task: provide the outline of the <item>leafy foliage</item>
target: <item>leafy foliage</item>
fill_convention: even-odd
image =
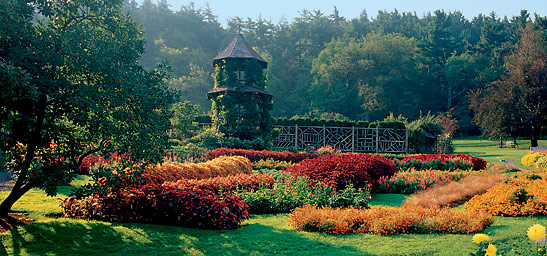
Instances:
[[[255,173],[251,174],[239,174],[226,176],[222,176],[205,179],[180,179],[174,182],[166,181],[168,182],[163,183],[163,187],[165,188],[182,189],[180,190],[189,189],[193,189],[208,190],[216,193],[217,194],[235,191],[254,191],[260,188],[271,188],[274,183],[274,179],[268,174]]]
[[[443,170],[466,169],[472,169],[477,171],[486,169],[487,165],[487,161],[482,158],[464,154],[422,154],[418,155],[405,156],[402,160],[396,161],[395,159],[395,163],[400,169],[405,170],[412,168],[420,170],[430,169]]]
[[[66,217],[73,217],[88,218],[108,221],[149,223],[212,229],[236,229],[244,219],[248,218],[248,207],[239,197],[230,195],[221,196],[206,190],[192,189],[167,189],[156,185],[137,187],[121,190],[109,194],[104,197],[93,195],[80,200],[70,197],[63,202],[62,206]]]

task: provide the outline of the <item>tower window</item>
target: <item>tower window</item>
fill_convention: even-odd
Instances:
[[[243,70],[236,70],[238,71],[234,71],[236,75],[237,80],[245,80],[245,71]]]

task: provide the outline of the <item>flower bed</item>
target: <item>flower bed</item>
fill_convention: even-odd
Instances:
[[[547,215],[547,171],[543,170],[537,170],[533,171],[516,173],[502,182],[491,188],[485,193],[474,197],[465,204],[465,209],[472,212],[489,213],[493,215],[510,216],[524,216]]]
[[[485,173],[481,174],[476,174],[465,177],[458,181],[454,181],[443,185],[436,185],[429,189],[424,191],[420,191],[405,200],[404,205],[414,205],[426,207],[440,207],[449,206],[455,204],[459,204],[464,202],[476,195],[483,193],[500,182],[504,180],[505,176],[503,174],[495,173]]]
[[[359,233],[367,233],[381,235],[386,235],[410,233],[434,233],[457,234],[466,234],[479,232],[489,227],[493,222],[493,218],[490,214],[482,213],[473,213],[456,211],[445,208],[427,208],[415,206],[391,207],[373,207],[369,209],[360,209],[348,208],[344,209],[322,208],[318,208],[311,206],[305,206],[296,209],[289,215],[289,225],[297,230],[334,234]]]
[[[129,189],[119,190],[104,197],[90,196],[80,200],[70,197],[65,200],[62,205],[65,217],[75,217],[120,222],[129,222],[150,223],[212,229],[236,229],[244,219],[248,218],[248,206],[238,196],[228,195],[220,196],[210,191],[195,189],[169,189],[156,185],[151,186],[135,187]]]
[[[439,185],[446,184],[454,180],[458,180],[475,172],[467,170],[444,171],[436,170],[416,170],[412,169],[410,170],[396,173],[394,176],[390,177],[386,176],[382,177],[378,180],[378,185],[374,190],[375,192],[382,193],[390,193],[411,194],[421,190],[427,189],[434,185]]]
[[[334,189],[328,186],[322,185],[311,186],[308,179],[304,177],[297,178],[290,178],[282,182],[278,182],[270,189],[267,188],[249,192],[237,193],[248,205],[250,214],[279,213],[285,213],[290,211],[305,204],[319,206],[342,207],[353,207],[360,208],[367,207],[370,199],[370,193],[369,188],[357,189],[350,185],[343,189],[335,192]]]
[[[252,163],[253,170],[268,169],[272,169],[281,170],[294,165],[294,163],[280,160],[267,159],[265,160],[262,159],[260,160]]]
[[[238,156],[222,156],[209,161],[201,163],[189,163],[167,162],[156,166],[148,167],[143,171],[143,175],[146,179],[147,183],[154,184],[162,184],[167,181],[175,182],[180,179],[202,179],[211,178],[219,176],[225,176],[243,173],[251,174],[252,168],[250,161],[244,157]]]
[[[395,160],[395,164],[399,167],[398,168],[404,171],[413,168],[419,170],[425,170],[430,169],[443,170],[472,169],[477,171],[486,169],[487,163],[484,159],[470,155],[458,154],[453,155],[449,154],[423,154],[421,155],[414,155],[405,157],[401,160]]]
[[[164,188],[173,189],[198,189],[211,191],[215,193],[237,191],[254,191],[263,188],[271,188],[274,183],[274,179],[269,174],[254,173],[252,174],[240,174],[223,177],[217,177],[206,179],[181,179],[175,182],[165,182],[163,185]]]
[[[283,152],[263,150],[261,151],[254,150],[238,149],[219,148],[209,152],[206,157],[211,160],[220,156],[243,156],[247,158],[252,162],[256,162],[260,160],[272,159],[278,161],[285,161],[295,163],[297,163],[305,159],[319,157],[315,154],[303,153],[297,153],[285,151]]]
[[[348,153],[342,154],[334,154],[322,155],[316,158],[304,160],[298,164],[286,169],[286,171],[291,173],[291,176],[301,176],[308,177],[312,185],[322,183],[324,183],[338,190],[345,188],[347,184],[353,184],[356,188],[375,187],[381,177],[385,176],[389,177],[393,175],[397,170],[390,159],[377,155]]]

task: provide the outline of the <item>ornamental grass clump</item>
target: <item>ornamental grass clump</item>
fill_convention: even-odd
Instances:
[[[493,215],[506,216],[526,216],[547,215],[547,170],[535,170],[533,171],[521,172],[515,173],[502,182],[489,189],[483,194],[475,196],[468,201],[465,205],[465,209],[475,212],[489,213]]]
[[[451,210],[447,208],[440,208],[436,207],[428,208],[416,206],[390,207],[380,207],[374,206],[369,209],[361,209],[347,208],[335,209],[327,207],[319,208],[307,205],[296,209],[290,214],[288,222],[291,227],[297,230],[330,234],[367,233],[381,235],[406,234],[414,233],[423,234],[437,233],[454,234],[467,234],[479,232],[489,227],[493,222],[493,217],[488,214],[479,213],[479,214]]]
[[[263,160],[265,159],[260,159],[259,161],[253,162],[252,163],[253,170],[268,169],[272,169],[281,170],[294,165],[294,163],[287,161],[269,159]]]
[[[209,161],[201,163],[190,163],[168,162],[153,166],[148,167],[142,172],[148,184],[162,184],[167,181],[174,182],[180,179],[205,179],[220,176],[225,176],[243,173],[250,174],[252,170],[251,162],[247,158],[240,156],[221,156]]]
[[[452,206],[458,205],[468,200],[474,196],[485,192],[489,189],[505,179],[504,174],[492,173],[483,173],[479,174],[475,174],[465,177],[458,181],[453,181],[446,184],[437,184],[429,189],[418,192],[412,195],[404,201],[404,205],[414,205],[426,207],[430,207],[437,206],[437,207]]]

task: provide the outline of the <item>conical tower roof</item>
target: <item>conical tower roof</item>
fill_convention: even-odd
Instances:
[[[220,52],[213,60],[214,66],[222,60],[231,58],[236,59],[256,59],[263,69],[267,67],[267,62],[258,54],[254,51],[250,45],[246,42],[241,33],[238,33],[229,45]]]

